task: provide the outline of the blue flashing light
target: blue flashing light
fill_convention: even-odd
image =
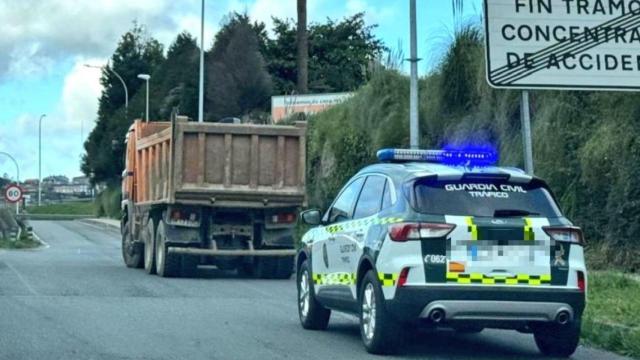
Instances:
[[[410,161],[440,163],[446,165],[476,167],[489,166],[498,162],[498,153],[490,149],[482,149],[456,150],[452,149],[438,150],[391,149],[383,149],[377,152],[377,156],[380,161],[387,162],[405,162]]]

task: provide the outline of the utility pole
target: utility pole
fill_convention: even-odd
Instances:
[[[304,94],[308,93],[308,58],[309,54],[308,45],[307,20],[307,0],[297,0],[297,72],[298,70],[297,79],[297,90],[298,94]]]
[[[532,175],[534,174],[533,158],[532,151],[532,141],[530,119],[530,110],[529,93],[526,89],[522,92],[521,105],[521,124],[523,139],[523,143],[525,166],[525,170],[527,174]]]
[[[38,206],[41,206],[41,184],[42,180],[41,171],[41,157],[42,159],[41,150],[41,144],[42,134],[41,130],[42,122],[43,118],[46,117],[46,114],[42,114],[39,120],[39,131],[38,152],[39,150],[38,157],[38,176],[39,174],[38,181],[39,179],[38,186]]]
[[[199,101],[198,122],[203,123],[204,95],[204,32],[205,0],[201,0],[201,25],[200,48],[200,52],[199,85]]]
[[[419,125],[418,102],[418,63],[421,59],[417,58],[417,41],[416,18],[416,0],[410,0],[410,59],[407,60],[411,63],[410,92],[410,146],[413,150],[419,148]]]

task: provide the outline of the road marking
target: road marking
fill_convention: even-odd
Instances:
[[[15,273],[18,278],[23,285],[27,288],[32,295],[40,296],[39,295],[39,294],[26,280],[10,263],[5,261],[5,263],[10,270]]]

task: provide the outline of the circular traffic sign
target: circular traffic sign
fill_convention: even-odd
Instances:
[[[15,203],[21,200],[23,195],[23,192],[21,188],[17,185],[13,184],[8,186],[7,187],[4,194],[5,198],[8,202]]]

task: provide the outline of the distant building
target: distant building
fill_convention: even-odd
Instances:
[[[272,97],[271,106],[271,113],[272,121],[276,123],[289,116],[296,113],[304,113],[308,115],[318,113],[343,102],[354,95],[351,93],[327,93],[324,94],[290,95]]]
[[[62,185],[54,185],[52,188],[52,192],[55,194],[62,195],[83,196],[87,196],[91,194],[91,188],[89,184],[64,184]]]
[[[56,185],[69,184],[69,178],[63,175],[57,175],[55,176],[49,176],[43,179],[43,185],[45,184]]]
[[[84,184],[88,185],[90,184],[90,180],[89,177],[85,176],[80,176],[72,178],[72,184]]]

